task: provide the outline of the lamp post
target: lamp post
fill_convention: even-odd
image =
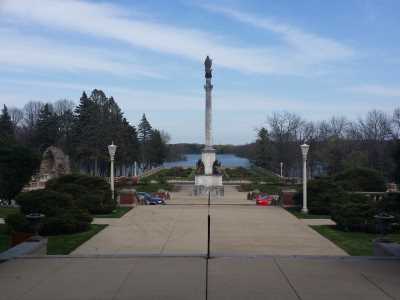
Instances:
[[[308,151],[310,146],[304,143],[304,144],[300,146],[302,154],[303,160],[303,203],[302,212],[304,213],[308,213],[307,202],[307,157]]]
[[[283,175],[283,162],[280,162],[280,176],[282,179]]]
[[[117,146],[113,144],[113,141],[112,144],[108,146],[109,155],[110,155],[111,166],[110,183],[112,195],[112,199],[114,200],[114,159],[117,147]]]

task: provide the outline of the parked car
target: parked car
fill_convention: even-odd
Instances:
[[[166,204],[164,200],[158,197],[155,197],[148,193],[144,192],[137,192],[137,195],[140,200],[142,200],[145,205],[164,205]]]
[[[266,206],[270,206],[272,204],[273,200],[273,196],[265,194],[258,194],[256,197],[256,203],[257,205]]]

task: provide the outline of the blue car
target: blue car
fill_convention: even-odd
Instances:
[[[144,192],[137,192],[138,197],[143,201],[145,205],[164,205],[166,204],[164,200],[160,198],[156,197],[154,197],[148,193]]]

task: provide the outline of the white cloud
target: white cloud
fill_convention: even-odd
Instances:
[[[272,31],[282,36],[284,43],[278,47],[255,47],[230,47],[220,40],[212,37],[205,32],[193,29],[185,29],[155,22],[139,20],[136,15],[127,16],[122,7],[113,6],[109,4],[71,0],[25,0],[21,6],[21,1],[9,0],[3,0],[0,9],[0,14],[5,18],[17,18],[25,22],[34,22],[47,26],[115,40],[126,43],[134,47],[146,48],[154,51],[182,56],[192,60],[201,61],[206,54],[210,54],[219,66],[249,72],[267,74],[309,74],[311,69],[316,65],[326,62],[345,59],[351,56],[351,50],[332,40],[321,38],[284,25],[274,23],[231,11],[220,11],[243,22]]]
[[[84,71],[109,73],[116,75],[128,75],[160,78],[162,76],[146,67],[138,65],[124,63],[93,48],[70,46],[66,46],[44,38],[23,35],[15,31],[9,30],[0,30],[0,67],[7,68],[23,67],[69,71]]]
[[[385,97],[400,97],[400,87],[391,87],[380,85],[371,85],[365,84],[367,85],[362,85],[351,87],[346,90],[356,93],[370,95]]]
[[[319,36],[315,34],[306,32],[292,26],[286,24],[280,23],[268,18],[261,18],[251,14],[240,12],[236,10],[225,7],[215,5],[203,4],[198,5],[209,11],[219,13],[234,20],[262,29],[278,34],[292,49],[297,51],[297,55],[306,59],[311,63],[333,60],[345,59],[353,56],[354,52],[350,47],[343,45],[335,40]]]

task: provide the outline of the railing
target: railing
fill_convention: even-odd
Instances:
[[[139,177],[144,177],[142,178],[150,176],[160,171],[165,168],[162,166],[154,168],[147,170],[145,170],[141,175],[140,173]]]
[[[383,199],[384,196],[390,193],[400,193],[400,192],[349,192],[355,194],[359,194],[364,195],[370,198],[374,201],[378,201]]]

